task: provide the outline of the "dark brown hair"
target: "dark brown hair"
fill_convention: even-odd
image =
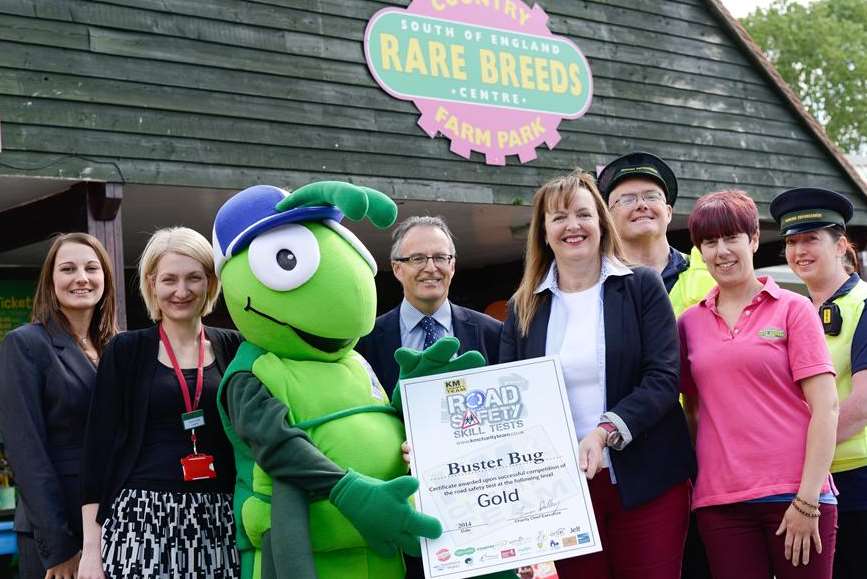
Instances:
[[[62,311],[54,289],[53,274],[57,254],[63,243],[75,243],[87,246],[94,250],[99,260],[104,276],[104,289],[102,297],[96,305],[88,333],[89,338],[97,351],[101,353],[104,346],[118,332],[116,316],[115,285],[111,261],[106,250],[99,240],[86,233],[75,232],[57,235],[50,246],[40,272],[34,297],[31,321],[44,324],[53,319],[58,323],[72,336],[72,330],[68,320]]]
[[[696,247],[700,247],[704,240],[712,239],[744,233],[751,237],[759,232],[759,219],[756,205],[746,192],[739,190],[729,190],[706,194],[699,198],[688,218],[688,226],[692,243]]]

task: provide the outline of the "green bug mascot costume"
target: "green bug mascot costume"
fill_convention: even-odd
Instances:
[[[415,511],[407,500],[419,485],[402,460],[399,446],[405,438],[402,422],[366,362],[351,348],[372,329],[376,313],[375,262],[361,242],[339,222],[344,215],[356,221],[366,217],[378,228],[390,227],[396,217],[396,205],[381,192],[340,182],[318,182],[289,193],[279,188],[261,185],[245,189],[228,200],[216,215],[213,241],[216,265],[230,315],[246,340],[224,376],[220,389],[220,416],[235,450],[238,475],[234,502],[243,578],[389,579],[405,576],[401,552],[419,553],[418,536],[437,538],[442,530],[438,521]],[[455,339],[444,339],[424,352],[402,351],[399,358],[403,378],[484,365],[478,354],[451,359],[458,346]]]

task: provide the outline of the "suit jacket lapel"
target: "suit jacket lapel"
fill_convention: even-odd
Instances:
[[[383,362],[392,365],[396,364],[393,355],[395,351],[401,347],[401,336],[399,306],[387,313],[383,324],[380,327],[380,331],[376,338],[383,344],[383,347],[378,349],[383,357]]]
[[[60,360],[73,374],[77,376],[81,383],[89,388],[94,384],[96,369],[76,343],[72,336],[67,333],[53,318],[45,325]]]
[[[531,323],[526,340],[526,347],[525,358],[532,358],[544,356],[546,347],[547,335],[547,330],[551,313],[551,292],[545,291],[545,299],[540,306],[538,311]]]
[[[452,330],[453,334],[460,342],[459,355],[470,350],[481,350],[479,331],[478,325],[471,319],[464,308],[450,303],[452,318]]]
[[[369,360],[383,386],[390,395],[397,381],[399,374],[399,369],[394,357],[395,351],[401,347],[400,315],[398,306],[385,314],[381,323],[376,328],[372,336],[373,340],[372,349],[378,360]]]
[[[606,346],[605,351],[605,369],[607,385],[616,385],[621,384],[622,359],[624,348],[631,348],[634,343],[633,338],[627,334],[624,323],[626,316],[624,308],[632,306],[625,304],[623,276],[610,276],[603,285],[603,304],[604,326]],[[615,394],[610,387],[606,390],[609,405]]]

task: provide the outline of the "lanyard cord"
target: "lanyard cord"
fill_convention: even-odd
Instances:
[[[203,326],[200,330],[195,395],[192,403],[190,399],[189,387],[178,362],[170,341],[161,323],[160,322],[159,327],[160,339],[172,364],[183,398],[187,414],[197,409],[199,405],[203,389],[203,374],[205,351],[205,336]],[[196,454],[196,438],[195,429],[191,429],[191,437],[194,454]]]

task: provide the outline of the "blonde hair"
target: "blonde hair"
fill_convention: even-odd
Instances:
[[[51,319],[55,319],[68,334],[74,335],[66,317],[62,311],[54,289],[53,278],[56,257],[62,245],[66,243],[89,246],[96,254],[103,272],[103,295],[96,305],[87,336],[99,354],[104,346],[118,332],[116,311],[115,284],[111,260],[104,246],[97,238],[82,232],[58,234],[50,246],[40,272],[33,302],[31,321],[45,324]]]
[[[608,209],[596,185],[594,177],[589,173],[577,169],[567,175],[550,180],[536,191],[533,198],[533,211],[529,227],[525,257],[524,273],[518,288],[512,298],[512,303],[517,317],[521,335],[526,336],[531,322],[544,299],[542,295],[534,292],[546,275],[554,259],[553,250],[546,244],[545,213],[565,207],[569,207],[578,189],[585,189],[590,193],[598,213],[601,236],[600,241],[600,254],[607,257],[613,257],[625,262],[621,242]]]
[[[159,261],[166,254],[173,253],[191,258],[199,262],[205,271],[208,282],[207,297],[200,316],[205,316],[211,312],[217,300],[220,288],[219,281],[216,275],[211,244],[198,232],[186,227],[171,227],[157,230],[150,238],[139,260],[138,272],[140,293],[148,311],[149,317],[154,321],[159,321],[162,317],[153,288],[153,281]]]

